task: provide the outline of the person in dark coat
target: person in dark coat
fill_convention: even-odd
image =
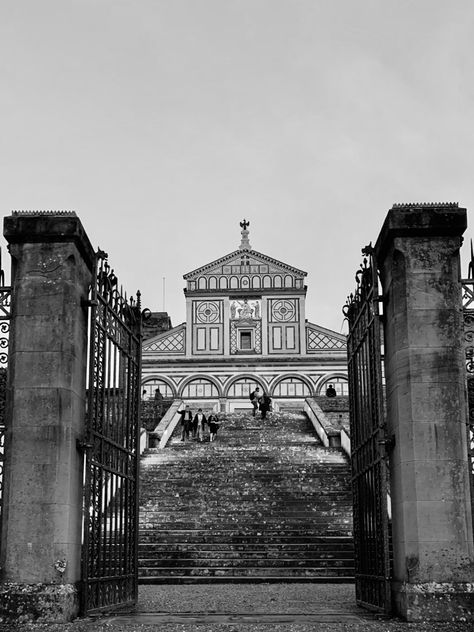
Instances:
[[[215,413],[211,413],[208,418],[207,422],[209,426],[210,437],[209,439],[211,442],[215,440],[219,427],[218,418],[216,414]]]
[[[253,406],[253,416],[255,417],[258,406],[259,408],[260,392],[259,387],[256,387],[255,390],[250,393],[249,397],[251,402]]]
[[[334,384],[329,384],[326,390],[326,396],[332,398],[337,396],[337,393],[333,385]]]
[[[193,417],[189,405],[186,405],[184,409],[177,411],[181,416],[180,422],[181,424],[181,441],[184,441],[185,439],[189,439],[189,435],[192,425]]]
[[[266,418],[266,413],[270,410],[271,406],[271,400],[270,396],[265,393],[264,393],[261,398],[259,407],[261,412],[261,416],[262,420]]]
[[[199,442],[202,442],[204,438],[205,425],[207,422],[206,416],[203,413],[201,408],[199,408],[198,411],[193,420],[193,437],[198,439]]]

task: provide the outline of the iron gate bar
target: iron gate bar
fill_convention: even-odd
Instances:
[[[82,610],[83,614],[102,611],[120,605],[132,605],[136,602],[138,586],[138,484],[139,464],[138,443],[140,407],[141,349],[141,317],[139,292],[136,301],[127,299],[117,285],[117,280],[107,261],[107,255],[100,250],[96,257],[96,266],[91,295],[88,404],[87,413],[85,472]]]
[[[386,443],[383,396],[381,340],[377,267],[371,244],[362,251],[366,256],[356,275],[357,288],[354,295],[350,295],[343,311],[349,322],[349,332],[347,345],[348,353],[351,441],[352,483],[353,490],[356,591],[357,604],[373,610],[389,614],[391,608],[389,530],[387,507],[388,475],[386,461]]]

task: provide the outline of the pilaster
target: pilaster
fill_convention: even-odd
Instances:
[[[397,613],[408,621],[425,620],[448,620],[474,616],[474,562],[467,445],[465,387],[459,253],[462,234],[466,227],[466,211],[456,205],[408,205],[393,207],[388,214],[375,248],[383,285],[385,361],[388,429],[395,439],[395,446],[390,456],[391,498],[393,524],[394,575],[392,589]]]

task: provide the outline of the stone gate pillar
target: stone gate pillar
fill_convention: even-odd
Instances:
[[[449,203],[445,205],[396,205],[389,211],[375,248],[382,279],[384,308],[385,359],[388,429],[396,441],[390,455],[390,466],[394,561],[393,596],[397,613],[408,621],[425,620],[449,620],[474,616],[474,570],[473,537],[469,487],[464,362],[459,250],[466,225],[466,210]]]
[[[67,621],[79,614],[78,583],[81,577],[82,456],[75,443],[83,438],[85,408],[87,337],[87,309],[84,305],[92,275],[94,252],[80,221],[73,213],[15,213],[4,219],[4,235],[8,242],[12,258],[12,318],[11,322],[3,510],[1,553],[0,616],[4,618],[19,616],[46,621]]]

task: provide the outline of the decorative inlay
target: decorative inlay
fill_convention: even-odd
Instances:
[[[204,301],[206,302],[201,302],[196,305],[196,322],[208,324],[211,323],[221,322],[219,318],[220,314],[219,303],[212,301]]]
[[[286,322],[295,321],[296,317],[296,304],[294,300],[279,300],[272,302],[272,315],[274,320],[278,322]]]

